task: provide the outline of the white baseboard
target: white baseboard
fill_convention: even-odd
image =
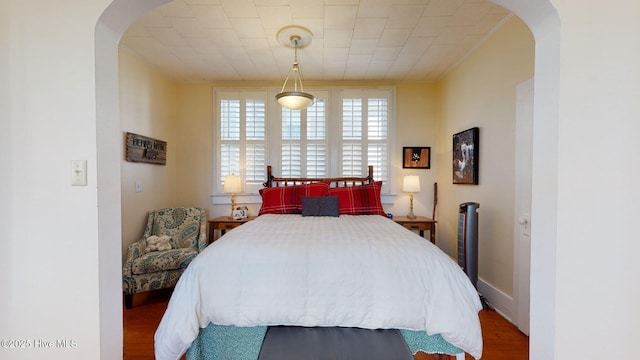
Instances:
[[[514,302],[513,297],[506,294],[500,290],[494,287],[490,284],[479,278],[477,283],[478,291],[486,300],[491,308],[492,308],[513,324],[514,313],[515,315]]]

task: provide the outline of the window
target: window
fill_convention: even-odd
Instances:
[[[218,116],[218,137],[215,143],[219,144],[217,157],[219,166],[216,170],[217,185],[216,190],[220,192],[226,176],[234,174],[241,177],[245,186],[245,192],[252,192],[265,181],[266,176],[267,154],[266,98],[267,92],[222,92],[218,94],[219,111]]]
[[[389,178],[388,168],[389,152],[389,124],[390,120],[389,105],[391,98],[389,91],[369,90],[344,90],[342,94],[342,141],[341,166],[341,176],[360,176],[365,173],[368,165],[373,165],[377,180],[381,180],[386,184]]]
[[[315,103],[305,110],[291,110],[281,107],[281,123],[282,133],[281,140],[280,166],[281,177],[312,177],[319,178],[328,176],[327,157],[327,142],[326,99],[316,99]]]
[[[375,179],[384,181],[383,192],[389,192],[389,164],[393,124],[393,107],[394,92],[393,88],[350,89],[336,88],[334,89],[313,91],[317,101],[305,110],[289,110],[278,105],[273,99],[277,89],[267,89],[262,91],[218,89],[215,93],[216,115],[216,137],[215,192],[221,194],[225,176],[235,174],[243,179],[244,193],[256,193],[266,179],[266,165],[273,165],[276,175],[286,177],[309,177],[314,178],[348,176],[361,176],[367,173],[367,165],[373,165]]]

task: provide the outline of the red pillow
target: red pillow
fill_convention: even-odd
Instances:
[[[267,214],[299,214],[302,210],[302,198],[306,196],[324,196],[328,195],[329,187],[327,183],[312,183],[310,184],[265,188],[258,190],[262,198],[262,204],[258,215]]]
[[[354,215],[379,215],[386,216],[381,204],[380,194],[381,190],[382,182],[380,181],[371,184],[364,185],[332,188],[329,189],[329,196],[338,196],[339,210],[339,214]]]
[[[297,203],[299,190],[299,186],[286,186],[282,187],[273,187],[260,189],[259,192],[262,198],[262,204],[258,215],[269,214],[293,214],[300,213]]]
[[[329,192],[329,184],[322,182],[317,182],[315,183],[306,184],[298,186],[299,190],[298,193],[298,197],[296,200],[297,208],[301,214],[303,208],[302,203],[302,197],[310,197],[327,196]]]

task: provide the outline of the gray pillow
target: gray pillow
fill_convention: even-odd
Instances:
[[[328,216],[337,217],[339,216],[338,197],[336,196],[326,196],[308,197],[306,196],[302,198],[302,216]]]

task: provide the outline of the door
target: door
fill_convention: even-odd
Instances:
[[[516,135],[515,198],[514,251],[514,291],[515,313],[514,324],[524,333],[529,335],[530,282],[530,227],[532,172],[532,138],[534,90],[533,78],[517,85],[516,92],[517,96],[516,105]]]

